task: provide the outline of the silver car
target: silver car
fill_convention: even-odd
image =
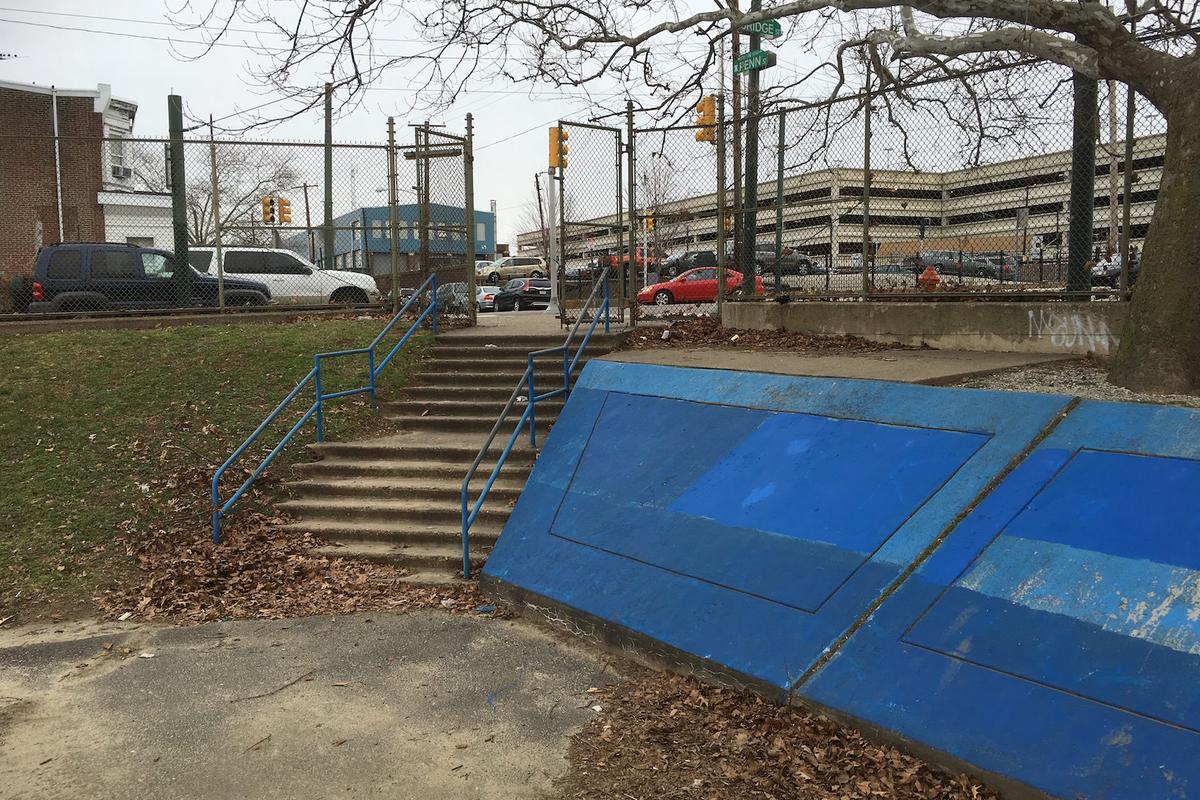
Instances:
[[[485,282],[490,285],[499,284],[502,280],[523,277],[529,277],[538,278],[545,277],[548,273],[544,258],[529,256],[509,256],[498,260],[484,267],[476,268],[476,279],[480,282]]]
[[[495,295],[502,290],[499,286],[490,285],[476,286],[476,299],[478,311],[495,311]]]

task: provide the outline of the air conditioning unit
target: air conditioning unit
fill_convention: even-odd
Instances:
[[[117,165],[111,165],[111,173],[113,178],[122,179],[127,179],[132,177],[132,169],[128,167]]]

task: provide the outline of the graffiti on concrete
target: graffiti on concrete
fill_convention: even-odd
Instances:
[[[1054,309],[1029,309],[1028,314],[1028,336],[1035,338],[1048,338],[1054,348],[1072,352],[1092,352],[1102,355],[1108,354],[1117,344],[1118,339],[1110,330],[1104,319],[1088,314],[1077,312],[1064,313]]]

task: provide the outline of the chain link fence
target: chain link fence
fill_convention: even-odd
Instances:
[[[1043,63],[1019,63],[1006,69],[907,83],[904,89],[861,89],[832,101],[776,108],[757,116],[757,145],[740,161],[753,180],[739,174],[734,129],[745,131],[753,120],[721,118],[706,137],[696,124],[635,128],[632,144],[633,175],[620,175],[631,209],[625,222],[612,207],[613,145],[621,146],[621,131],[561,123],[571,134],[571,162],[562,181],[565,275],[579,275],[597,258],[636,266],[633,290],[641,316],[674,317],[716,313],[722,296],[747,292],[793,299],[861,297],[899,299],[987,294],[1006,297],[1120,297],[1122,237],[1128,235],[1130,285],[1136,286],[1142,245],[1152,216],[1163,166],[1167,121],[1146,102],[1135,103],[1127,120],[1128,91],[1123,84],[1099,83],[1091,158],[1072,153],[1072,83],[1070,71]],[[1069,238],[1073,223],[1082,236],[1072,281]],[[517,240],[524,248],[536,234],[526,232]]]
[[[0,310],[21,314],[140,312],[169,314],[198,309],[357,307],[387,309],[411,295],[431,273],[439,274],[439,311],[448,322],[475,318],[473,266],[477,257],[489,258],[496,248],[493,215],[473,210],[471,138],[420,125],[411,142],[382,143],[325,143],[188,138],[178,144],[185,178],[182,187],[172,186],[171,140],[147,138],[5,137],[4,146],[21,152],[29,167],[15,177],[33,200],[0,221],[0,232],[9,245],[0,261]],[[174,257],[177,228],[187,243],[187,268],[181,276]]]

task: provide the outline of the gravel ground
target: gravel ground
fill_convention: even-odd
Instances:
[[[1138,393],[1112,384],[1107,380],[1107,365],[1094,360],[1082,359],[1077,361],[1063,361],[1002,371],[966,379],[956,385],[964,387],[1017,391],[1044,392],[1077,396],[1088,399],[1123,402],[1139,402],[1176,405],[1200,409],[1200,395],[1162,395]]]

